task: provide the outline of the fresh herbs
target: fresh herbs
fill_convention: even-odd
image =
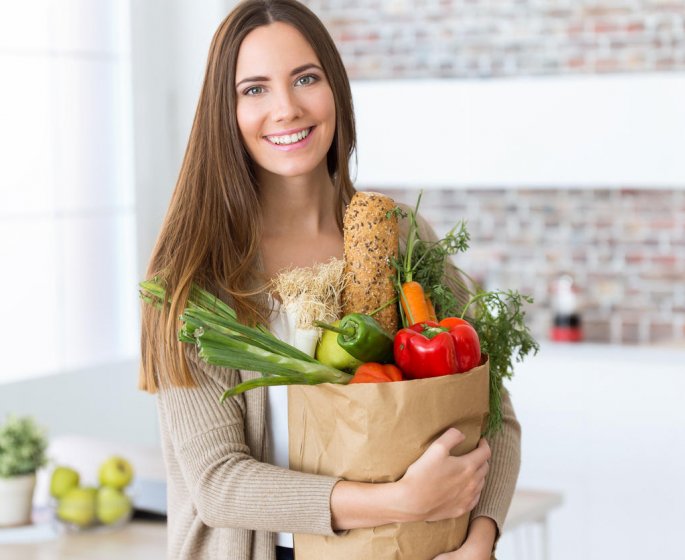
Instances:
[[[398,284],[411,280],[419,282],[430,297],[438,317],[462,317],[469,321],[478,333],[482,352],[490,357],[490,412],[487,430],[488,435],[497,432],[502,426],[501,404],[503,381],[512,377],[514,361],[519,362],[532,352],[537,353],[539,346],[532,336],[525,322],[524,304],[534,301],[528,296],[524,296],[513,290],[501,291],[486,291],[472,278],[450,261],[449,257],[468,249],[470,238],[465,222],[460,221],[442,238],[436,241],[429,241],[420,239],[417,218],[420,196],[416,208],[404,214],[409,220],[406,250],[395,263]]]
[[[351,379],[351,375],[320,363],[307,354],[280,340],[262,326],[250,327],[239,322],[234,310],[218,298],[197,286],[193,285],[184,311],[180,318],[183,323],[178,335],[180,341],[197,345],[199,356],[209,364],[226,367],[261,372],[262,377],[246,381],[224,392],[221,401],[256,387],[293,384],[346,383]],[[156,278],[140,283],[141,298],[148,303],[160,307],[166,303],[166,291],[161,281]]]
[[[477,287],[477,291],[463,309],[462,316],[470,321],[480,336],[482,351],[490,357],[490,414],[488,431],[496,431],[502,423],[501,408],[501,393],[504,379],[510,379],[513,374],[513,363],[522,361],[530,352],[537,353],[539,346],[530,333],[525,322],[524,304],[533,302],[532,298],[512,290],[487,292]]]

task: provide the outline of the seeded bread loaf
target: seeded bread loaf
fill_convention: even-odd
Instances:
[[[343,313],[368,313],[377,309],[394,298],[396,294],[392,279],[397,272],[390,262],[390,257],[398,257],[399,230],[397,217],[394,213],[388,217],[388,213],[396,206],[392,199],[382,194],[371,192],[357,192],[348,205],[344,218],[344,250],[345,272],[347,281],[342,295]],[[374,316],[390,335],[394,335],[397,330],[398,321],[397,304],[391,304]]]

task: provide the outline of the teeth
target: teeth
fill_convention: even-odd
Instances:
[[[297,142],[308,136],[311,129],[306,129],[297,133],[289,135],[279,136],[269,136],[267,137],[269,141],[275,144],[289,144]]]

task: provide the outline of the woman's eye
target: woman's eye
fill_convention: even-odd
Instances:
[[[297,81],[297,83],[303,85],[310,85],[319,79],[317,78],[319,77],[312,75],[301,76]]]
[[[243,91],[244,95],[256,95],[262,92],[262,87],[260,86],[252,86]]]

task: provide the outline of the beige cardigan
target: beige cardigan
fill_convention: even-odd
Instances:
[[[338,478],[296,472],[270,464],[265,388],[254,389],[220,404],[218,398],[226,388],[260,374],[210,366],[198,358],[195,350],[188,346],[189,366],[197,386],[193,388],[164,387],[158,392],[157,399],[162,445],[167,471],[168,531],[168,557],[174,559],[275,560],[275,532],[308,533],[335,535],[331,525],[330,496]],[[504,429],[489,441],[492,451],[491,468],[479,503],[471,516],[487,516],[493,519],[501,531],[514,491],[520,463],[520,429],[509,396],[504,394]],[[434,233],[422,222],[421,235],[423,239],[434,238]]]

